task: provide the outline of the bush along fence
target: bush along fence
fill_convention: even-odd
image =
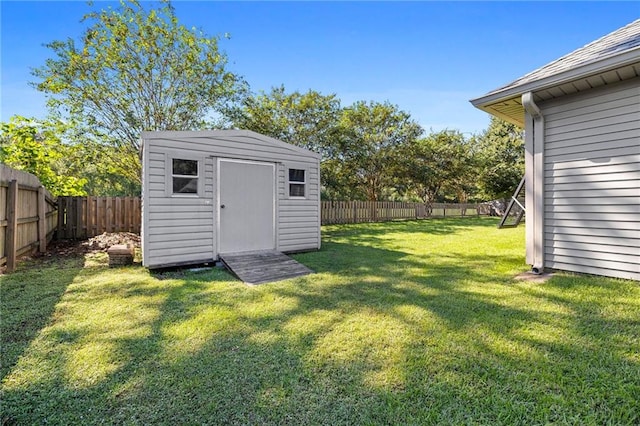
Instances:
[[[429,207],[426,203],[365,201],[321,201],[321,221],[323,225],[332,224],[371,222],[379,222],[404,219],[423,219],[441,217],[463,217],[485,215],[490,213],[487,204],[476,204],[464,203],[460,204],[444,203],[432,203]]]
[[[46,251],[47,244],[51,239],[56,228],[57,220],[56,203],[51,195],[34,175],[13,169],[1,164],[0,165],[0,266],[5,265],[8,272],[15,270],[17,257],[35,250],[42,252]]]

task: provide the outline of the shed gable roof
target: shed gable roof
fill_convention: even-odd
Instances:
[[[519,100],[523,93],[532,92],[537,101],[544,100],[635,77],[640,76],[640,18],[623,27],[588,44],[521,77],[506,85],[496,89],[479,98],[471,100],[474,106],[519,125],[523,125],[523,108]],[[603,76],[599,79],[593,79],[594,76]]]
[[[321,159],[321,154],[282,141],[250,130],[205,130],[201,131],[146,131],[142,132],[142,139],[160,139],[169,137],[172,138],[202,138],[225,139],[231,140],[236,139],[250,139],[261,144],[274,146],[291,151],[303,156]]]

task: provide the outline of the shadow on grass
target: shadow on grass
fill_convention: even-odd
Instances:
[[[62,259],[52,268],[52,263],[39,259],[31,261],[22,262],[14,273],[0,276],[0,383],[43,327],[49,323],[55,307],[68,287],[82,268],[84,260],[79,255]],[[51,276],[53,269],[56,274],[55,279]]]
[[[328,241],[320,252],[296,255],[297,259],[318,272],[311,276],[250,288],[218,270],[173,275],[160,280],[140,271],[123,271],[120,281],[104,284],[100,273],[91,276],[67,303],[65,314],[83,319],[76,324],[62,322],[32,352],[28,361],[2,393],[11,421],[24,423],[233,424],[427,424],[633,423],[637,420],[635,392],[640,367],[630,354],[635,337],[622,333],[612,350],[606,337],[628,329],[621,315],[601,315],[596,324],[608,331],[598,332],[582,325],[593,316],[582,287],[565,294],[567,284],[561,276],[541,286],[513,282],[509,273],[523,263],[520,256],[449,253],[412,254],[410,250],[390,250],[383,243],[384,232],[372,241],[366,225],[361,239]],[[592,296],[600,298],[600,313],[626,299],[633,301],[639,290],[627,284],[608,280]],[[393,231],[404,234],[422,231],[410,224],[394,224]],[[30,368],[49,363],[47,374],[35,375]],[[91,314],[105,320],[86,323]],[[104,365],[91,376],[94,363]],[[77,359],[87,351],[89,360]]]

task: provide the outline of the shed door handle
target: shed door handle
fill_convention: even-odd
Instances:
[[[223,204],[219,207],[222,209],[226,208],[225,207],[225,205]]]

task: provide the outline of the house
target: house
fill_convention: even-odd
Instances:
[[[526,260],[534,272],[541,272],[547,268],[614,277],[640,280],[640,19],[629,24],[508,84],[471,101],[477,108],[525,128],[526,208]]]
[[[212,262],[221,254],[271,250],[294,252],[320,249],[320,155],[312,152],[251,131],[220,130],[216,131],[171,131],[143,132],[142,248],[144,267],[155,268]]]

